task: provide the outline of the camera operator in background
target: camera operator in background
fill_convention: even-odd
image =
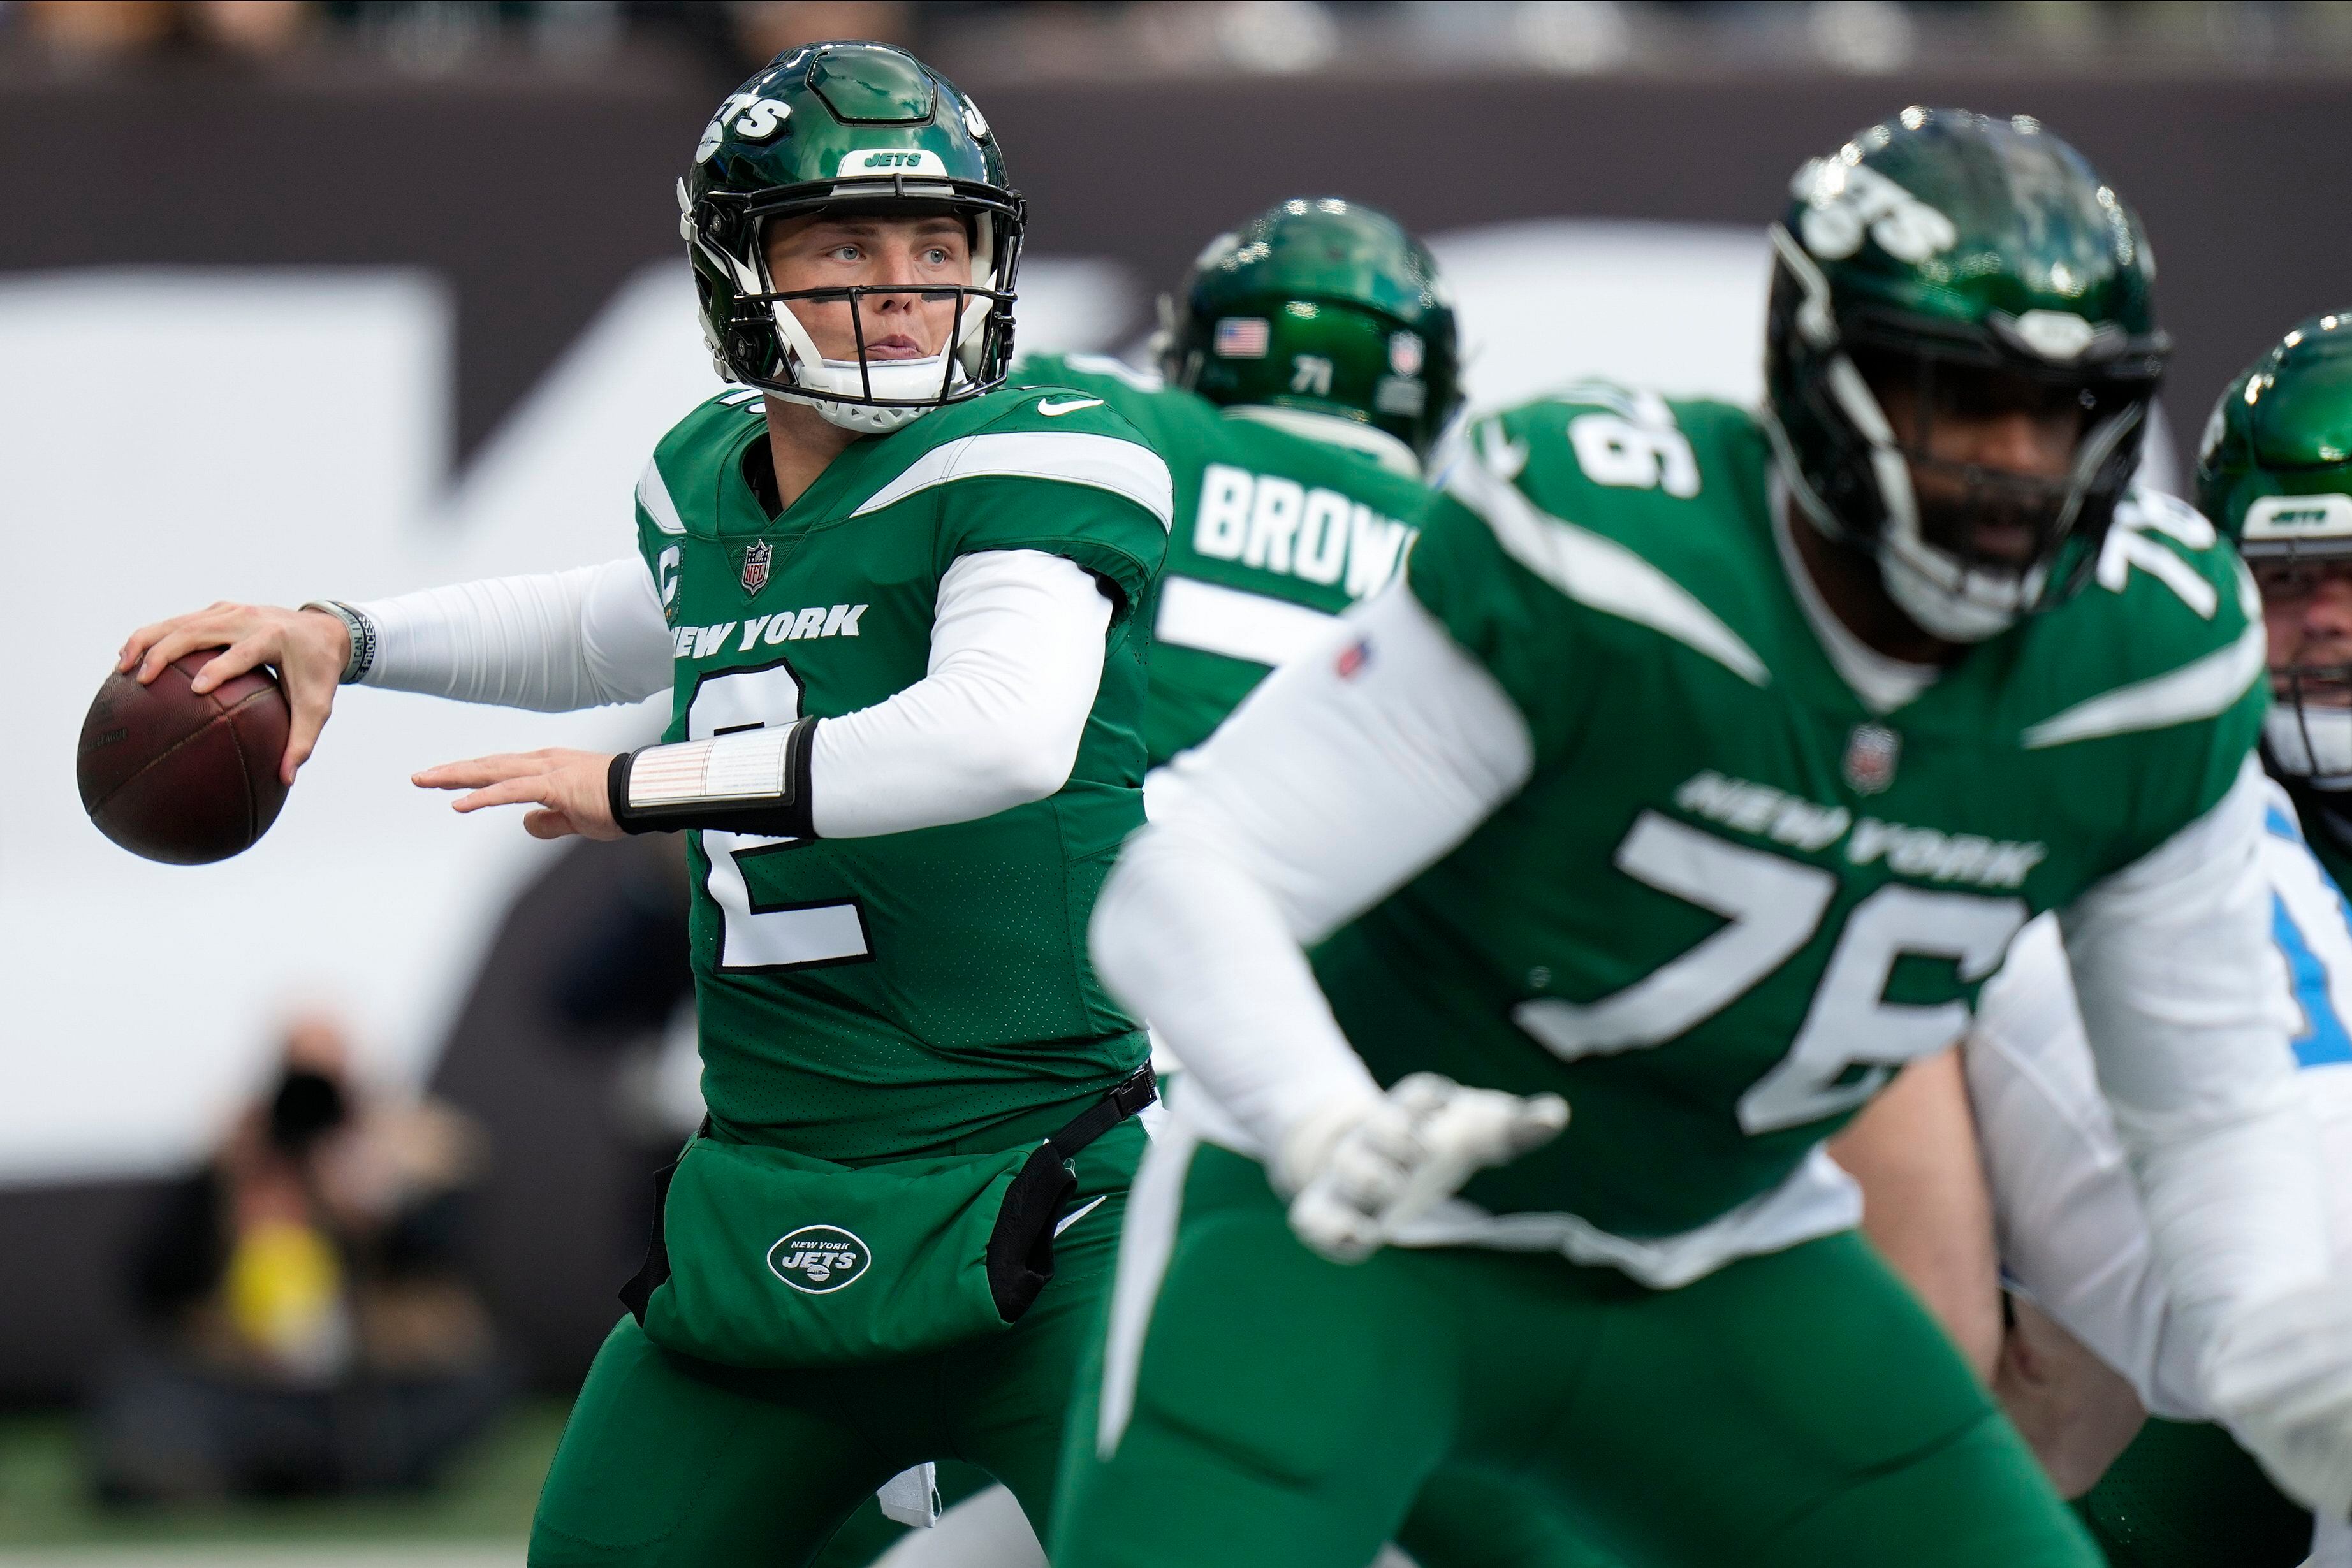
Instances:
[[[483,1304],[459,1268],[458,1245],[468,1190],[482,1163],[478,1132],[457,1113],[429,1101],[405,1102],[358,1082],[341,1025],[314,1013],[289,1028],[275,1082],[241,1111],[216,1153],[160,1198],[128,1261],[142,1336],[101,1388],[93,1410],[96,1475],[102,1497],[122,1503],[421,1486],[504,1406],[510,1385]]]

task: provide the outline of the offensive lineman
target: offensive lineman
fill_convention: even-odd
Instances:
[[[2029,915],[2061,908],[2104,1081],[2133,1155],[2178,1309],[2207,1328],[2214,1396],[2295,1491],[2337,1509],[2352,1502],[2352,1397],[2288,1398],[2331,1352],[2304,1332],[2333,1318],[2312,1124],[2294,1095],[2258,867],[2261,629],[2231,559],[2158,509],[2119,505],[2163,359],[2139,225],[2080,158],[2033,123],[1913,109],[1801,170],[1776,248],[1766,417],[1637,395],[1531,405],[1486,423],[1394,589],[1269,680],[1192,758],[1116,870],[1095,922],[1097,963],[1192,1070],[1130,1208],[1097,1398],[1072,1438],[1056,1552],[1063,1568],[1217,1562],[1354,1568],[1440,1462],[1475,1462],[1537,1482],[1592,1537],[1641,1562],[2092,1564],[2092,1548],[1940,1333],[1852,1236],[1853,1192],[1817,1147],[1906,1059],[1940,1050]],[[2167,564],[2085,585],[2110,525],[2134,530]],[[1168,1500],[1148,1532],[1123,1528],[1140,1495]]]
[[[2191,1319],[2172,1310],[2151,1255],[2148,1220],[2097,1088],[2060,943],[2040,924],[2025,932],[1985,996],[1965,1051],[2006,1271],[2024,1297],[2001,1387],[2013,1414],[2061,1482],[2078,1491],[2105,1473],[2087,1501],[2095,1523],[2129,1532],[2137,1560],[2184,1564],[2299,1561],[2298,1528],[2311,1532],[2312,1560],[2324,1568],[2352,1568],[2352,1532],[2340,1514],[2302,1524],[2216,1429],[2152,1427],[2126,1449],[2147,1410],[2179,1421],[2208,1421],[2215,1409],[2200,1384],[2207,1351]],[[2272,925],[2302,1018],[2294,1038],[2295,1085],[2319,1117],[2340,1289],[2352,1292],[2352,924],[2339,890],[2352,866],[2352,819],[2344,791],[2352,775],[2352,315],[2305,319],[2223,392],[2208,425],[2197,472],[2199,506],[2241,549],[2263,592],[2273,698],[2260,748],[2269,778],[2261,857],[2272,894]]]
[[[1119,417],[1087,395],[1003,387],[1023,214],[983,115],[951,85],[897,48],[843,42],[781,56],[719,107],[678,193],[708,337],[722,374],[747,386],[703,403],[660,442],[637,489],[638,553],[604,567],[299,612],[224,605],[134,633],[121,662],[146,679],[183,651],[229,644],[200,687],[266,661],[279,667],[296,712],[287,777],[313,746],[338,678],[549,710],[674,694],[667,743],[617,758],[557,749],[428,768],[419,785],[467,790],[457,810],[525,802],[535,836],[688,830],[698,1028],[709,1122],[676,1168],[654,1258],[588,1377],[543,1490],[530,1553],[534,1565],[806,1562],[860,1500],[908,1466],[954,1454],[1003,1479],[1044,1534],[1074,1365],[1097,1312],[1150,1089],[1142,1030],[1103,994],[1084,958],[1084,928],[1108,858],[1142,817],[1140,722],[1152,595],[1169,525],[1168,469]]]

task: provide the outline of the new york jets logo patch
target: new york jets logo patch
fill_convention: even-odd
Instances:
[[[871,1263],[871,1254],[863,1240],[844,1228],[827,1225],[812,1225],[796,1229],[776,1241],[768,1252],[768,1265],[782,1281],[804,1293],[822,1294],[841,1291],[863,1276]]]
[[[1884,726],[1866,723],[1856,726],[1850,734],[1843,768],[1847,784],[1860,794],[1868,795],[1885,791],[1893,781],[1900,753],[1900,737]]]

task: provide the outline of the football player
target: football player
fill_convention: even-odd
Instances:
[[[2123,497],[2164,358],[2139,224],[2075,152],[2032,122],[1914,108],[1804,168],[1774,242],[1766,414],[1599,388],[1485,421],[1394,586],[1265,683],[1172,779],[1112,874],[1093,925],[1097,966],[1191,1070],[1131,1202],[1097,1391],[1075,1418],[1055,1549],[1061,1565],[1361,1563],[1438,1466],[1466,1461],[1537,1484],[1593,1539],[1643,1563],[2094,1564],[2096,1552],[1945,1337],[1857,1238],[1855,1192],[1819,1147],[1906,1060],[1941,1050],[2028,917],[2061,909],[2091,1039],[2177,1306],[2203,1331],[2217,1403],[2300,1496],[2352,1505],[2352,1401],[2325,1383],[2347,1304],[2329,1292],[2315,1129],[2294,1088],[2259,842],[2262,626],[2231,557],[2189,512]],[[2115,529],[2129,571],[2094,576]],[[1167,1503],[1134,1530],[1135,1498]]]
[[[2352,1533],[2338,1512],[2312,1521],[2274,1492],[2221,1430],[2152,1426],[2133,1443],[2146,1412],[2201,1423],[2221,1410],[2205,1383],[2217,1347],[2199,1333],[2210,1323],[2175,1306],[2116,1125],[2102,1102],[2058,934],[2036,923],[1985,991],[1965,1050],[2005,1268],[2021,1296],[1998,1389],[2063,1489],[2084,1491],[2093,1526],[2127,1536],[2135,1560],[2163,1568],[2299,1562],[2307,1539],[2316,1563],[2352,1568]],[[2198,467],[2198,504],[2242,549],[2263,592],[2273,700],[2260,747],[2267,773],[2260,856],[2270,891],[2271,922],[2300,1010],[2294,1084],[2319,1119],[2340,1291],[2352,1288],[2352,929],[2340,890],[2352,860],[2352,315],[2324,315],[2302,322],[2227,388],[2209,422]],[[2352,1368],[2340,1343],[2333,1362],[2315,1352],[2295,1397],[2316,1404],[2343,1397]]]
[[[1142,706],[1150,612],[1171,516],[1168,468],[1123,418],[1084,392],[1004,385],[1024,211],[981,109],[918,59],[883,45],[838,42],[793,49],[730,95],[704,132],[678,196],[706,334],[728,390],[689,413],[658,444],[636,490],[637,551],[605,567],[295,611],[223,605],[135,633],[121,661],[146,679],[183,651],[225,645],[199,688],[266,661],[279,667],[297,716],[285,774],[309,755],[340,680],[549,710],[672,695],[666,742],[620,758],[555,749],[427,768],[419,785],[464,791],[458,810],[523,803],[535,836],[688,831],[698,1030],[709,1119],[671,1176],[655,1255],[585,1382],[543,1490],[529,1553],[534,1565],[806,1562],[863,1498],[908,1466],[955,1454],[1005,1482],[1043,1534],[1074,1368],[1098,1312],[1150,1084],[1143,1029],[1103,993],[1085,959],[1085,925],[1109,857],[1142,817]]]
[[[1282,202],[1206,246],[1178,294],[1165,300],[1150,371],[1100,355],[1024,356],[1013,376],[1089,392],[1130,421],[1171,463],[1176,519],[1160,592],[1144,732],[1154,768],[1201,741],[1274,666],[1321,637],[1335,615],[1389,582],[1411,542],[1414,518],[1432,502],[1423,470],[1460,409],[1458,332],[1450,298],[1429,251],[1385,213],[1344,199],[1299,197]],[[1591,1565],[1601,1561],[1494,1479],[1454,1471],[1430,1486],[1397,1539],[1423,1564]],[[950,1501],[976,1489],[961,1468],[940,1473],[941,1496]]]

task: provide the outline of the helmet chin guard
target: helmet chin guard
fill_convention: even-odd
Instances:
[[[805,402],[829,423],[862,434],[884,434],[902,427],[950,398],[956,384],[965,380],[959,367],[942,354],[912,361],[877,362],[803,358],[795,352],[790,362],[794,391],[770,390],[769,395]],[[845,401],[826,393],[855,393],[858,401]],[[934,399],[924,399],[926,391],[943,394]]]
[[[2277,771],[2324,790],[2337,791],[2352,789],[2352,708],[2316,706],[2292,695],[2275,704],[2264,717],[2263,746]]]

